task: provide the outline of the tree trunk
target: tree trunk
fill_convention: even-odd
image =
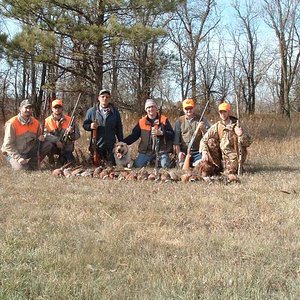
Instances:
[[[117,59],[117,48],[115,44],[113,42],[112,45],[112,83],[111,93],[112,99],[116,104],[118,101],[118,93],[117,89],[118,83],[118,76]]]

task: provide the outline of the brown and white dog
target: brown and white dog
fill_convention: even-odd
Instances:
[[[114,157],[116,164],[116,166],[121,166],[123,167],[132,168],[133,164],[133,160],[131,158],[130,150],[127,144],[123,142],[117,142],[114,147],[113,151]]]

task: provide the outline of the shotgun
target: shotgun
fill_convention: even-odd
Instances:
[[[156,178],[158,176],[159,162],[159,158],[160,142],[160,138],[156,136],[154,139],[154,143],[155,157],[155,174]],[[159,110],[159,116],[158,123],[156,124],[154,124],[155,129],[159,129],[159,128],[161,121],[162,107],[163,103],[162,101]]]
[[[46,114],[47,110],[48,98],[46,95],[44,102],[43,108],[42,109],[41,120],[41,124],[39,128],[37,133],[37,137],[44,134],[45,124]],[[41,170],[41,154],[40,156],[41,144],[42,143],[38,138],[37,155],[37,166],[38,170]]]
[[[191,149],[194,143],[196,137],[200,128],[201,124],[200,124],[203,118],[205,112],[208,106],[209,102],[209,100],[208,100],[203,110],[199,120],[198,123],[198,124],[188,145],[187,152],[182,169],[185,171],[188,171],[190,167],[191,151]]]
[[[238,176],[241,175],[242,175],[242,147],[241,138],[239,135],[237,138],[237,144],[238,148],[237,146],[238,163],[238,168],[237,172]],[[237,119],[236,126],[239,127],[240,127],[240,121],[239,106],[239,102],[237,96],[237,95],[235,96],[236,108]]]
[[[97,150],[97,129],[93,129],[95,130],[92,130],[92,137],[93,153],[93,164],[96,168],[97,167],[100,165],[100,161],[99,156]]]
[[[91,135],[91,140],[93,152],[93,156],[92,161],[93,159],[93,164],[95,167],[99,167],[100,163],[100,160],[99,155],[97,151],[97,128],[95,129],[93,129]],[[97,122],[96,117],[97,110],[97,106],[95,103],[95,113],[93,122]]]
[[[77,108],[81,95],[81,92],[78,96],[77,100],[74,107],[71,115],[69,124],[68,124],[67,128],[72,127],[74,126],[75,116],[75,112]],[[68,138],[69,132],[66,130],[65,130],[63,135],[61,139],[62,142],[66,142]]]

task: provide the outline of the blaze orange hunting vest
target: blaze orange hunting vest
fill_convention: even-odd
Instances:
[[[138,150],[141,153],[148,153],[148,154],[153,152],[152,147],[151,127],[151,123],[147,120],[147,115],[145,116],[139,120],[139,124],[141,131],[141,140],[139,145]],[[172,150],[172,141],[165,140],[165,136],[159,138],[161,142],[160,145],[160,151],[169,152],[173,151]],[[167,120],[167,116],[161,115],[159,121],[157,118],[157,122],[155,122],[158,126],[160,122],[162,125],[166,125]]]
[[[67,115],[64,115],[64,119],[66,119],[62,121],[59,127],[58,124],[55,119],[51,116],[47,117],[45,120],[45,126],[48,132],[52,132],[56,130],[57,129],[67,129],[67,128],[70,123],[71,117]]]
[[[32,117],[32,122],[29,124],[23,124],[19,121],[18,116],[14,116],[9,120],[7,121],[11,123],[15,130],[16,134],[16,136],[20,136],[26,133],[26,132],[30,132],[36,135],[39,129],[39,121]]]

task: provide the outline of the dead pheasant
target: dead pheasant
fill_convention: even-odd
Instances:
[[[136,171],[132,171],[127,175],[126,179],[129,180],[137,180],[137,176],[138,176]]]
[[[160,180],[163,182],[169,182],[171,181],[171,177],[169,173],[165,171],[166,172],[162,172],[160,176]]]
[[[103,171],[103,167],[102,166],[98,166],[100,167],[95,168],[93,173],[93,177],[99,177],[100,173]]]
[[[52,172],[52,176],[57,177],[62,177],[64,176],[64,172],[63,172],[67,167],[71,165],[71,162],[69,162],[67,163],[61,167],[53,170]]]

